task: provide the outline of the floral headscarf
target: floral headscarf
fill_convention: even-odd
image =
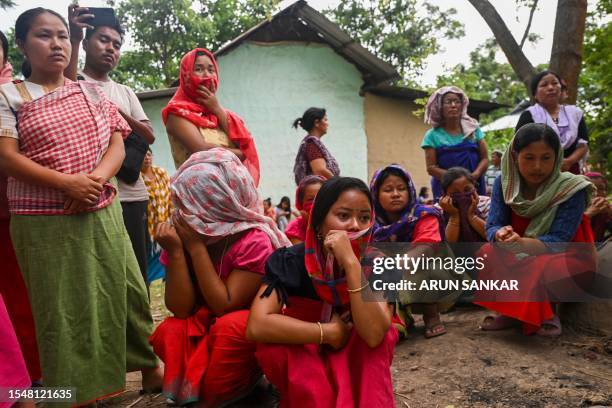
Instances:
[[[478,122],[469,116],[467,112],[469,103],[469,99],[463,90],[454,86],[447,86],[439,89],[432,94],[428,100],[425,109],[425,123],[430,124],[433,128],[441,127],[443,123],[442,110],[442,101],[444,96],[448,93],[453,93],[461,96],[462,102],[461,127],[465,138],[469,138],[476,130],[479,126]]]
[[[234,154],[222,148],[214,148],[207,151],[196,152],[178,169],[171,182],[172,200],[175,210],[175,215],[186,221],[192,229],[201,234],[210,237],[224,237],[254,228],[262,231],[268,235],[275,248],[292,245],[277,227],[274,221],[264,215],[262,201],[251,176],[246,168]]]

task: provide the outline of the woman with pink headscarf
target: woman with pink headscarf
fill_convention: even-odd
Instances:
[[[466,168],[477,183],[478,195],[486,195],[486,186],[484,175],[488,165],[488,155],[486,143],[482,132],[477,121],[468,115],[469,99],[463,90],[454,86],[447,86],[439,89],[432,94],[427,103],[425,110],[425,122],[433,126],[425,135],[421,146],[425,151],[425,156],[428,173],[432,176],[431,183],[435,202],[443,195],[441,184],[442,177],[450,167],[461,167]]]
[[[203,406],[214,407],[246,395],[261,376],[255,357],[255,343],[246,339],[246,327],[249,314],[248,309],[260,286],[267,258],[278,248],[291,245],[283,233],[278,230],[274,221],[263,214],[262,202],[249,171],[235,154],[221,147],[195,153],[178,169],[171,182],[172,202],[175,210],[172,223],[163,223],[158,228],[156,239],[164,249],[160,262],[166,265],[165,304],[174,316],[165,319],[149,339],[156,353],[165,363],[163,393],[181,406],[196,402]]]

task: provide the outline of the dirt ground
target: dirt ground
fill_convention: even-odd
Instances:
[[[536,336],[524,337],[518,328],[499,332],[482,332],[477,326],[486,313],[476,307],[462,307],[442,316],[449,333],[438,338],[427,340],[423,337],[422,321],[418,319],[409,337],[397,345],[392,370],[397,408],[433,407],[448,408],[471,407],[593,407],[612,406],[612,338],[593,337],[566,329],[559,339],[547,339]],[[98,404],[103,407],[164,407],[167,403],[162,395],[139,395],[140,373],[129,373],[127,377],[127,389],[123,394]],[[244,400],[230,407],[237,408],[255,407],[266,408],[275,406],[275,399],[267,389],[259,388]],[[158,324],[168,313],[163,306],[163,285],[158,281],[152,288],[153,315]]]

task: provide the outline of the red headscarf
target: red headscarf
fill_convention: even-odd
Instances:
[[[185,118],[200,128],[209,128],[214,129],[218,128],[219,122],[217,117],[205,107],[195,101],[198,97],[197,88],[203,84],[207,86],[212,82],[215,92],[218,88],[218,78],[200,77],[193,75],[194,64],[198,53],[208,56],[211,60],[218,75],[218,66],[214,54],[203,48],[196,48],[184,55],[180,65],[180,85],[175,94],[168,104],[162,111],[162,117],[165,124],[169,113]],[[245,156],[243,163],[258,186],[260,173],[258,156],[254,141],[240,117],[229,110],[225,110],[227,117],[229,129],[228,136],[230,140],[238,146]]]

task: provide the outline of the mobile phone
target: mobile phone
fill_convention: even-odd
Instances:
[[[87,7],[88,10],[80,13],[81,14],[92,14],[95,16],[89,20],[88,19],[88,24],[91,24],[93,27],[106,25],[113,26],[117,24],[118,22],[113,8]]]

